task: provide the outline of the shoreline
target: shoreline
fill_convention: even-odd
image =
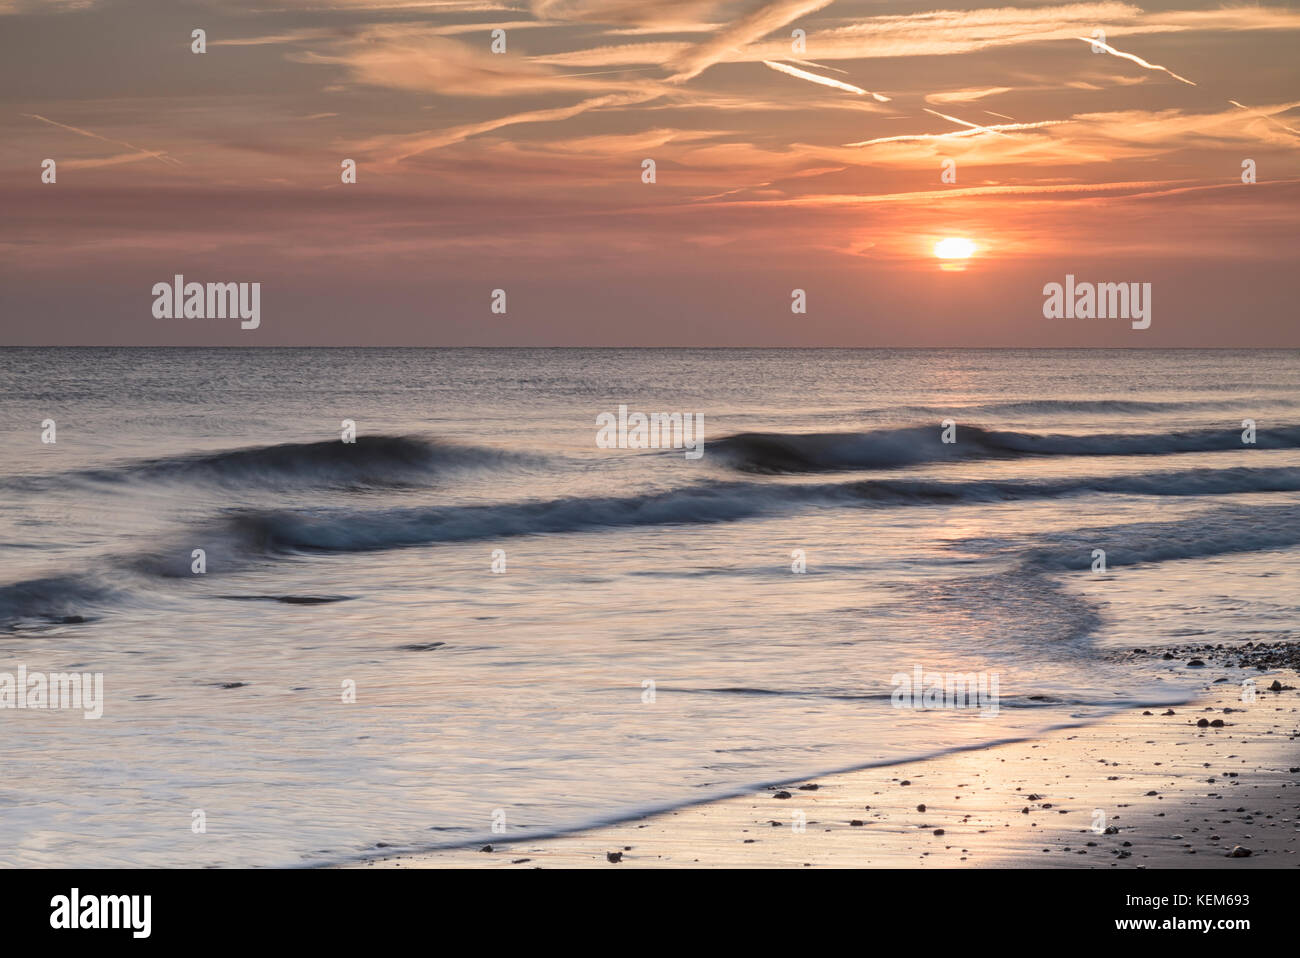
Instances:
[[[1058,729],[1036,739],[975,748],[923,761],[844,772],[545,838],[495,841],[490,845],[383,855],[332,867],[468,868],[473,867],[634,867],[743,868],[816,867],[1165,867],[1295,867],[1300,864],[1300,682],[1292,646],[1259,646],[1256,666],[1229,679],[1226,669],[1206,669],[1206,686],[1196,699],[1175,708],[1128,708],[1090,725]],[[1241,669],[1244,647],[1215,650],[1207,646],[1191,651]],[[1256,679],[1255,701],[1243,703],[1242,676]],[[1155,652],[1183,659],[1188,649]]]

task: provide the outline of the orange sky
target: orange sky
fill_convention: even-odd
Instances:
[[[126,344],[1300,346],[1294,275],[1300,240],[1300,11],[1281,6],[1109,2],[988,7],[814,0],[535,0],[531,1],[216,0],[0,0],[0,304],[5,344]],[[222,321],[154,319],[150,288],[178,273],[196,281],[262,283],[262,322],[255,331]],[[1042,288],[1070,273],[1081,281],[1152,283],[1153,323],[1143,331],[1121,321],[1044,319]],[[977,253],[963,269],[941,269],[933,245],[953,235],[972,239]],[[807,290],[808,314],[790,313],[793,288]],[[489,311],[494,288],[508,291],[507,315]],[[358,183],[340,183],[342,159],[357,161]],[[191,53],[192,29],[206,30],[207,53]],[[57,161],[57,182],[41,183],[43,159]],[[505,29],[506,52],[491,52],[493,28]],[[656,183],[641,182],[644,159],[656,161]],[[1242,161],[1254,160],[1257,183],[1242,183]],[[1104,30],[1106,49],[1083,41]],[[957,182],[941,179],[949,159]]]

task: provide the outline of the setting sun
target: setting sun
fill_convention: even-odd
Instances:
[[[943,259],[963,259],[968,258],[975,252],[975,246],[973,242],[964,238],[945,238],[937,243],[934,249],[936,257]]]

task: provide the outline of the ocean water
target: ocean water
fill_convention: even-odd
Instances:
[[[927,756],[1090,721],[1124,706],[1183,702],[1207,673],[1128,651],[1184,642],[1235,643],[1294,638],[1300,607],[1300,363],[1294,351],[134,349],[0,349],[0,671],[103,673],[103,717],[72,710],[0,709],[0,865],[216,866],[321,864],[410,849],[539,835],[854,766],[923,762]],[[634,411],[704,415],[704,453],[598,446],[597,415]],[[997,676],[998,709],[895,707],[896,676],[916,670]],[[357,442],[341,441],[342,420],[355,421]],[[1242,443],[1244,419],[1256,421],[1256,443]],[[56,443],[41,442],[44,420],[55,420]],[[205,552],[206,572],[193,573],[193,550]]]

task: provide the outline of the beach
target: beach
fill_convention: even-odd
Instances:
[[[759,789],[741,796],[563,836],[417,854],[381,855],[353,867],[454,868],[862,868],[1292,868],[1300,863],[1300,676],[1293,668],[1260,672],[1255,702],[1242,703],[1241,685],[1211,681],[1193,704],[1168,710],[1132,709],[1083,728],[1064,729],[1035,740],[961,752],[927,762],[866,770]],[[803,831],[793,827],[800,815],[807,819]],[[1275,680],[1282,690],[1267,691]]]

